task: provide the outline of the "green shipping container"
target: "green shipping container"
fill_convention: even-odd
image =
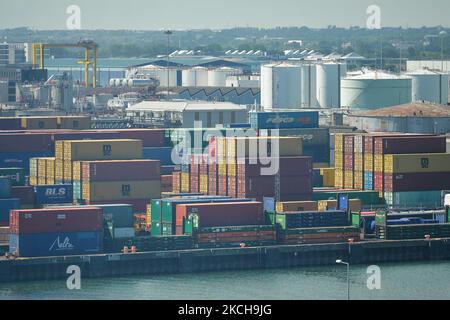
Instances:
[[[0,168],[0,176],[9,178],[11,182],[11,186],[24,186],[25,184],[25,169],[23,168]]]
[[[429,209],[442,208],[443,202],[442,191],[431,191],[409,192],[385,192],[384,197],[388,206],[392,208],[427,208]]]
[[[105,221],[112,223],[114,228],[130,228],[134,226],[134,215],[133,206],[128,204],[113,204],[109,205],[95,205],[103,210],[103,216]]]
[[[160,199],[155,199],[151,201],[151,225],[158,223],[162,223],[162,200]]]
[[[349,226],[347,227],[337,227],[315,228],[309,228],[289,229],[283,230],[282,233],[288,235],[300,235],[305,234],[303,235],[312,234],[316,234],[337,233],[352,233],[359,232],[359,228],[357,228],[353,226]]]
[[[361,224],[360,213],[354,212],[352,212],[351,215],[351,219],[352,225],[359,228]]]
[[[164,223],[156,223],[151,225],[151,233],[152,237],[163,236],[170,236],[174,234],[173,230],[173,226],[172,224]]]

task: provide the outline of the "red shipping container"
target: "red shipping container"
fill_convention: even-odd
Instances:
[[[426,153],[446,153],[446,136],[396,136],[394,137],[375,138],[375,154],[403,154]]]
[[[345,155],[344,158],[344,169],[352,171],[354,168],[354,158],[353,154],[351,155]]]
[[[11,198],[20,199],[21,206],[22,205],[34,205],[35,203],[35,196],[34,187],[32,186],[14,186],[12,187],[11,188]]]
[[[102,132],[80,131],[78,130],[74,131],[70,131],[58,130],[51,133],[51,138],[53,142],[60,140],[106,140],[121,139],[118,132]]]
[[[228,179],[227,191],[227,195],[233,198],[236,198],[237,196],[237,178],[234,176],[229,176]]]
[[[90,232],[101,231],[103,228],[103,215],[101,209],[93,207],[84,207],[76,208],[71,208],[40,209],[34,210],[12,210],[10,214],[10,223],[11,233],[16,234],[56,233],[57,232]]]
[[[227,183],[228,185],[228,180],[226,176],[218,176],[217,180],[218,182],[218,187],[217,192],[219,196],[227,196],[228,194],[228,190]]]
[[[172,179],[173,179],[172,175],[163,175],[161,176],[162,188],[162,192],[172,192],[173,190],[173,183]]]
[[[263,196],[271,197],[275,195],[275,176],[260,176],[258,177],[238,177],[238,193],[247,195],[248,197]],[[288,195],[312,194],[313,191],[312,176],[287,176],[280,179],[280,188],[281,196]]]
[[[346,136],[348,135],[344,136],[344,154],[347,155],[352,155],[354,152],[354,136]]]
[[[450,172],[442,172],[438,173],[434,172],[435,173],[416,173],[394,174],[386,174],[384,182],[384,192],[401,192],[424,191],[446,190],[450,190]]]
[[[199,193],[199,175],[198,171],[196,172],[191,172],[190,175],[190,192],[193,193]]]
[[[279,171],[281,176],[302,175],[312,175],[313,165],[313,157],[302,157],[283,157],[279,158]],[[238,163],[238,168],[237,170],[238,176],[260,176],[262,172],[262,168],[270,168],[270,165],[261,165],[260,162],[267,163],[266,160],[270,162],[270,159],[246,159],[246,164]],[[255,162],[258,164],[250,164]]]
[[[211,172],[211,170],[210,169],[208,176],[208,194],[211,195],[218,195],[218,181],[217,172]]]
[[[384,184],[384,174],[379,172],[375,172],[374,175],[374,190],[379,192],[383,192]]]
[[[165,147],[165,129],[119,129],[117,130],[103,130],[109,132],[116,132],[120,135],[120,139],[128,139],[143,140],[143,147]]]
[[[0,152],[5,153],[32,152],[53,152],[52,148],[53,142],[50,134],[40,133],[18,133],[14,134],[0,134]]]
[[[83,180],[96,182],[117,181],[123,180],[128,181],[155,180],[159,180],[161,175],[161,168],[160,161],[156,160],[128,160],[124,161],[82,161],[82,172]]]
[[[174,172],[172,175],[172,185],[173,187],[172,192],[180,193],[181,189],[181,172]]]
[[[184,219],[188,218],[191,214],[196,214],[199,218],[199,227],[202,228],[208,227],[231,226],[262,225],[265,221],[261,202],[244,202],[240,203],[217,203],[195,204],[190,204],[178,205],[176,209],[176,226],[182,226]]]

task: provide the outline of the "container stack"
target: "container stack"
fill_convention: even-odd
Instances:
[[[97,254],[103,252],[103,224],[102,209],[93,207],[81,207],[77,208],[67,208],[32,210],[12,210],[10,214],[10,253],[22,257],[35,257],[76,255]]]
[[[227,163],[228,163],[227,147],[228,139],[226,138],[217,138],[217,146],[216,150],[217,154],[217,195],[224,196],[228,196],[228,167]]]
[[[81,199],[78,199],[89,205],[123,203],[127,203],[133,205],[135,213],[145,213],[147,205],[151,199],[161,198],[161,186],[160,163],[158,160],[113,160],[109,161],[81,161]]]
[[[11,192],[11,182],[9,178],[0,176],[0,227],[9,227],[9,215],[11,210],[20,209],[20,199],[14,198]]]

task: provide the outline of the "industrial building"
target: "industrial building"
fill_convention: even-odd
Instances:
[[[243,105],[252,105],[261,103],[261,92],[259,88],[245,88],[223,87],[178,87],[171,90],[177,100],[178,99],[200,101],[205,101],[228,102]]]
[[[416,102],[392,107],[355,113],[348,116],[348,124],[369,132],[393,132],[412,133],[435,134],[445,134],[450,132],[450,109],[445,106],[428,103],[418,103]]]
[[[209,128],[213,128],[217,125],[224,125],[247,122],[247,107],[227,102],[213,103],[209,102],[171,101],[143,101],[127,108],[127,114],[132,117],[141,121],[158,119],[163,123],[169,123],[187,128],[191,128],[195,127],[195,122],[201,121],[203,127]]]
[[[355,76],[342,79],[341,86],[341,106],[352,109],[374,109],[395,106],[412,102],[412,79],[409,77],[399,76],[381,71],[374,71]]]

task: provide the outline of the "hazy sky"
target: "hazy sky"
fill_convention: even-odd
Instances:
[[[82,14],[82,29],[124,29],[157,30],[165,28],[184,29],[209,28],[217,29],[239,26],[265,27],[288,26],[326,27],[328,25],[335,25],[344,27],[357,25],[364,27],[367,19],[366,10],[368,6],[374,4],[381,7],[382,26],[401,26],[406,27],[435,26],[439,25],[450,26],[448,15],[450,11],[450,0],[269,0],[109,0],[0,0],[0,28],[8,28],[24,26],[40,29],[65,29],[67,17],[66,8],[73,4],[80,6]]]

